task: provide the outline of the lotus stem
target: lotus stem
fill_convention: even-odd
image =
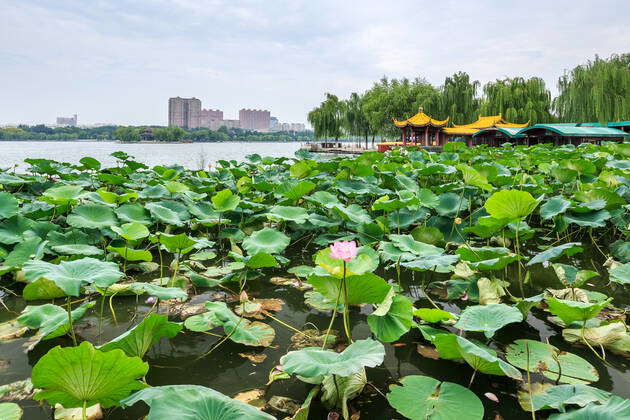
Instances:
[[[525,342],[526,356],[526,367],[528,386],[528,391],[529,395],[531,412],[532,416],[532,420],[536,420],[534,407],[533,405],[533,401],[531,383],[531,376],[529,368],[530,357],[529,350],[528,342]]]
[[[520,259],[520,252],[519,229],[519,225],[520,221],[518,221],[516,226],[515,247],[516,252],[518,260],[517,259],[518,269],[518,277],[519,287],[521,295],[521,298],[525,299],[524,293],[522,275],[522,269]]]
[[[272,315],[267,311],[265,311],[265,316],[269,317],[269,318],[293,331],[310,339],[314,338],[300,330],[279,319]]]
[[[338,307],[341,294],[341,285],[340,285],[333,310],[332,316],[323,341],[322,349],[325,349],[329,335],[333,325],[335,317],[336,317]],[[347,307],[344,307],[344,311],[347,311]]]
[[[72,318],[71,307],[70,296],[67,296],[66,298],[68,317],[69,327],[74,346],[77,346],[77,341],[75,333],[73,326],[73,322]]]
[[[87,401],[83,401],[82,412],[82,420],[87,420],[87,411],[86,407]]]
[[[469,388],[471,387],[476,375],[477,371],[478,370],[474,370],[474,371],[471,377],[469,382],[468,387]]]
[[[350,326],[349,317],[349,311],[348,296],[346,280],[346,263],[344,260],[344,265],[342,285],[344,294],[344,312],[343,314],[344,328],[349,344],[353,343]]]
[[[117,293],[113,293],[110,297],[109,301],[109,305],[110,311],[112,315],[113,320],[116,326],[117,325],[118,325],[116,316],[115,311],[113,307],[113,299],[116,294]]]
[[[586,320],[584,320],[582,325],[581,332],[581,336],[582,340],[589,349],[601,360],[605,362],[606,362],[605,356],[605,352],[603,352],[603,357],[599,355],[599,354],[591,345],[588,341],[585,336]]]

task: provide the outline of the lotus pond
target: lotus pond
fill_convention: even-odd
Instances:
[[[76,164],[28,158],[26,173],[0,171],[0,385],[0,419],[279,419],[630,419],[630,338],[626,322],[630,276],[630,144],[483,148],[449,142],[441,154],[409,149],[347,157],[326,157],[300,152],[293,158],[269,158],[250,154],[245,162],[221,161],[210,171],[191,171],[179,166],[149,167],[122,152],[113,153],[118,165],[106,168],[88,156]]]

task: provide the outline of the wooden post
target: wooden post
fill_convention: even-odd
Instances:
[[[424,144],[424,146],[428,146],[428,133],[429,125],[425,126]]]
[[[404,127],[402,131],[403,145],[406,145],[407,139],[407,127]]]

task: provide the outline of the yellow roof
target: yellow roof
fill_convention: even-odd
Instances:
[[[447,124],[449,119],[443,120],[442,121],[434,119],[424,113],[421,108],[418,113],[412,117],[405,120],[401,121],[394,120],[394,124],[398,127],[402,128],[408,126],[419,127],[423,127],[429,125],[436,127],[443,127]]]
[[[447,127],[442,129],[442,130],[445,134],[456,135],[471,135],[480,130],[476,128],[470,128],[462,126],[457,126],[455,127]]]
[[[475,131],[482,129],[494,127],[509,128],[522,128],[527,127],[529,123],[520,124],[512,123],[506,121],[502,118],[501,114],[493,116],[483,116],[478,118],[478,120],[472,123],[461,125],[455,125],[454,123],[454,128],[463,129],[475,129]],[[456,133],[460,133],[459,129]]]

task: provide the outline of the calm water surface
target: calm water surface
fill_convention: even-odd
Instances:
[[[272,142],[233,142],[211,143],[159,144],[148,143],[134,144],[125,144],[108,141],[0,141],[0,168],[7,168],[17,165],[24,166],[23,160],[27,158],[43,158],[72,163],[76,163],[85,156],[90,156],[100,161],[106,166],[115,165],[115,159],[110,156],[111,152],[122,151],[135,157],[137,161],[144,163],[150,166],[178,164],[190,169],[206,168],[208,162],[213,162],[219,160],[244,160],[246,155],[257,153],[263,156],[279,157],[284,156],[291,157],[300,148],[300,143]]]

